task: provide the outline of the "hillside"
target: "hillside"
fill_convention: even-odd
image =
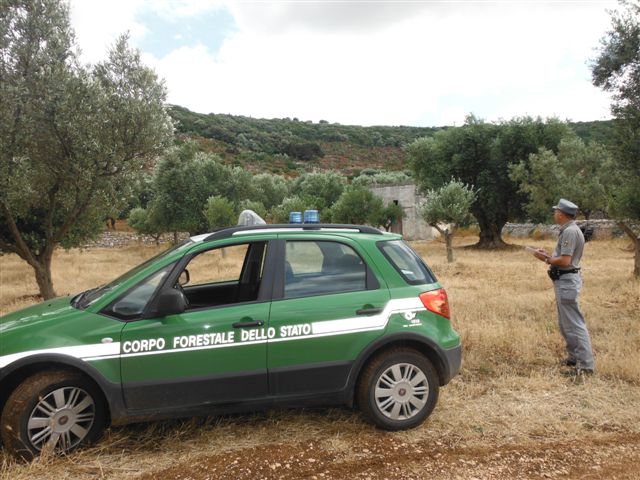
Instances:
[[[433,135],[439,130],[451,127],[436,127],[378,126],[368,127],[345,125],[323,121],[316,123],[295,119],[262,119],[224,114],[199,114],[179,106],[170,106],[170,114],[175,121],[177,133],[181,139],[191,138],[197,140],[204,150],[219,154],[225,163],[243,166],[252,172],[267,172],[291,175],[296,175],[297,171],[311,168],[340,170],[350,177],[365,168],[378,168],[388,170],[402,170],[407,168],[407,156],[402,147],[418,138]],[[611,136],[611,120],[569,123],[584,141],[597,141],[606,143]]]

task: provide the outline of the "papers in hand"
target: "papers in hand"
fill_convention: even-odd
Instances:
[[[542,252],[538,249],[530,246],[525,246],[525,250],[530,253],[534,254],[538,253],[542,255],[546,258],[550,258],[550,255],[546,254],[547,253]]]

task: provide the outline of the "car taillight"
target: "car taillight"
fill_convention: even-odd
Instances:
[[[447,295],[445,290],[441,288],[441,289],[434,290],[421,293],[419,297],[426,309],[450,320],[450,310]]]

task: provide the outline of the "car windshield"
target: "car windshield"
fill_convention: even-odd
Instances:
[[[71,303],[75,308],[84,309],[97,301],[107,293],[112,291],[137,274],[152,263],[158,261],[174,252],[185,248],[194,243],[192,239],[188,239],[183,242],[168,249],[152,257],[139,265],[135,267],[109,283],[99,287],[85,291],[77,295],[73,298]]]

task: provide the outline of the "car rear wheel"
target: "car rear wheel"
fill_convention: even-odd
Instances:
[[[360,408],[371,421],[379,427],[388,430],[403,430],[418,426],[426,419],[436,405],[439,391],[438,376],[430,361],[418,351],[398,348],[383,353],[373,358],[365,367],[357,390],[357,402]]]
[[[45,451],[56,454],[67,453],[79,446],[95,441],[103,431],[105,422],[105,409],[101,394],[92,383],[79,374],[62,371],[49,371],[36,374],[23,381],[12,393],[7,400],[0,419],[1,436],[4,445],[8,452],[17,457],[29,460]]]

